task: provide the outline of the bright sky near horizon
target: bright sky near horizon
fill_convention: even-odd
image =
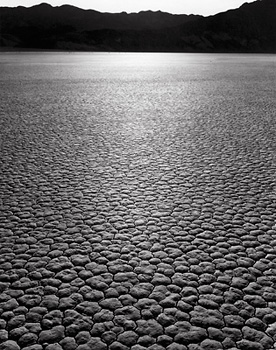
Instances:
[[[149,10],[156,11],[160,10],[166,12],[177,14],[198,14],[206,16],[211,15],[231,9],[237,8],[246,2],[253,2],[253,0],[177,0],[40,0],[0,0],[0,7],[6,6],[11,7],[22,6],[29,7],[43,2],[47,2],[53,6],[60,6],[64,4],[68,4],[85,9],[91,9],[103,12],[110,12],[114,13],[123,11],[128,12],[137,12],[145,10]]]

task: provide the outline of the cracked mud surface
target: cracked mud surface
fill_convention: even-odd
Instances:
[[[270,81],[275,73],[268,57],[247,63],[236,57],[224,62],[218,55],[212,64],[208,55],[193,56],[175,55],[171,64],[166,54],[158,64],[155,55],[150,56],[155,63],[134,55],[57,55],[24,54],[23,58],[13,54],[11,63],[2,64],[0,120],[1,151],[0,156],[1,177],[0,252],[0,350],[146,350],[211,350],[220,349],[269,350],[275,348],[276,334],[276,270],[275,101]]]

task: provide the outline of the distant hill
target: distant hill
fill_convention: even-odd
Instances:
[[[67,5],[56,7],[43,3],[29,8],[20,6],[15,8],[0,7],[0,48],[53,49],[99,51],[149,51],[206,52],[276,52],[276,0],[258,0],[250,4],[246,3],[239,8],[207,17],[192,15],[174,15],[162,12],[143,11],[138,13],[123,13],[113,14],[81,9]]]
[[[180,47],[187,48],[187,44],[193,50],[228,52],[276,52],[276,0],[259,0],[252,3],[245,3],[238,9],[229,11],[195,21],[189,25],[184,24],[181,28],[181,36],[179,44]]]

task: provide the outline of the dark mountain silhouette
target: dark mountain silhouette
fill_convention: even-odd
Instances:
[[[276,0],[259,0],[252,3],[245,3],[238,9],[229,11],[195,21],[189,25],[184,24],[181,28],[181,39],[179,43],[179,47],[187,48],[187,44],[193,50],[211,51],[256,52],[276,52]]]
[[[0,46],[4,48],[55,49],[101,51],[154,51],[205,52],[276,52],[276,0],[258,0],[250,4],[246,3],[239,8],[207,17],[191,15],[173,15],[168,13],[147,11],[129,14],[125,13],[113,14],[81,9],[67,5],[59,7],[53,7],[45,3],[29,8],[20,6],[15,8],[0,7]]]
[[[123,31],[123,36],[132,35],[132,31],[154,31],[159,29],[181,25],[189,21],[199,18],[201,16],[173,15],[168,13],[147,11],[129,14],[125,13],[111,14],[113,13],[102,13],[92,10],[85,10],[75,7],[67,5],[56,7],[44,3],[28,8],[20,6],[15,8],[4,7],[0,8],[1,30],[1,46],[16,46],[30,48],[42,48],[105,49],[104,38],[110,41]],[[110,50],[116,47],[116,43],[111,43]],[[98,40],[102,40],[101,44]]]

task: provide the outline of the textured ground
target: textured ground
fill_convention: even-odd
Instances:
[[[226,349],[259,350],[275,349],[276,333],[276,214],[275,169],[275,104],[271,87],[254,95],[255,84],[240,83],[239,71],[234,78],[236,84],[228,86],[218,79],[214,89],[211,80],[189,83],[180,80],[171,85],[159,78],[147,80],[148,72],[142,81],[129,75],[124,79],[112,77],[108,84],[100,80],[44,80],[2,81],[0,114],[1,153],[0,275],[0,350],[7,350],[205,350]],[[258,90],[265,87],[259,80]]]

